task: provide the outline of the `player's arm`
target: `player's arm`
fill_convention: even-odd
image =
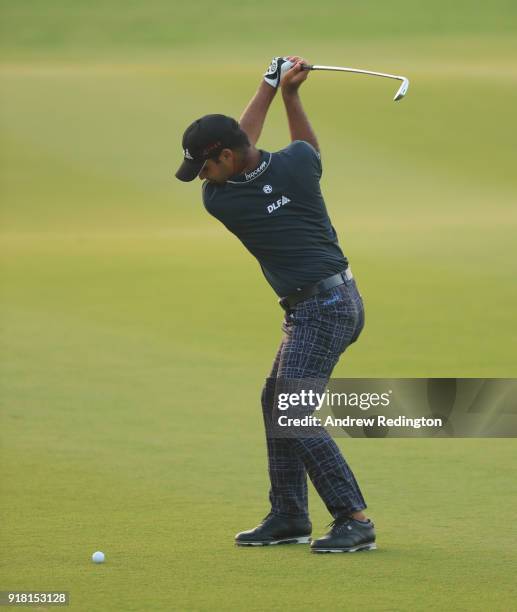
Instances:
[[[259,138],[263,127],[268,110],[278,90],[270,86],[263,80],[257,91],[245,109],[239,121],[240,127],[247,135],[251,145],[255,145]]]
[[[283,57],[274,57],[264,75],[264,79],[261,83],[257,91],[245,109],[239,121],[241,129],[247,134],[251,144],[255,145],[259,138],[263,127],[268,110],[277,92],[282,75],[293,65],[289,58]]]
[[[280,85],[288,120],[291,137],[291,141],[300,140],[308,142],[319,152],[319,145],[315,134],[307,116],[303,108],[299,93],[299,87],[307,78],[309,72],[302,69],[302,64],[307,64],[308,62],[302,58],[297,58],[295,65],[284,74]]]

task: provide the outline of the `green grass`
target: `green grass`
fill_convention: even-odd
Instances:
[[[2,46],[7,53],[64,55],[71,52],[86,52],[90,54],[97,48],[110,53],[121,51],[125,53],[190,50],[194,52],[208,49],[222,61],[232,57],[245,55],[251,47],[265,49],[280,40],[286,45],[296,44],[299,48],[327,43],[337,50],[349,41],[382,40],[389,44],[394,41],[432,35],[453,39],[466,35],[513,36],[517,22],[517,8],[512,0],[493,0],[489,6],[479,0],[462,0],[429,2],[405,0],[394,0],[388,4],[375,0],[366,0],[360,3],[342,3],[335,0],[325,0],[316,5],[308,0],[301,0],[295,5],[265,0],[259,3],[252,0],[227,0],[221,5],[206,0],[178,5],[162,0],[150,0],[145,3],[135,0],[77,0],[72,4],[66,0],[50,0],[44,3],[34,0],[18,3],[11,0],[1,0],[0,7],[3,19]]]
[[[110,2],[1,2],[1,80],[2,298],[0,589],[65,589],[71,592],[73,610],[130,610],[355,609],[380,610],[511,610],[517,594],[511,577],[516,529],[510,517],[517,500],[511,469],[515,462],[515,440],[339,440],[361,484],[379,533],[379,550],[373,554],[314,557],[302,546],[243,551],[232,546],[233,533],[252,526],[267,513],[267,478],[259,395],[280,338],[281,313],[253,258],[201,207],[199,187],[172,179],[181,157],[180,134],[193,118],[211,111],[239,116],[271,55],[287,51],[306,54],[311,61],[399,72],[412,79],[407,99],[392,104],[396,84],[352,75],[311,74],[302,96],[323,148],[323,185],[328,207],[366,302],[367,324],[360,341],[343,357],[334,374],[343,377],[515,377],[517,288],[515,147],[513,131],[517,73],[514,66],[516,10],[513,3],[379,2],[281,5],[270,3],[183,4]],[[274,151],[288,142],[282,103],[276,99],[259,145]],[[311,513],[317,535],[330,519],[312,490]],[[88,558],[98,548],[107,554],[107,564],[95,567]]]

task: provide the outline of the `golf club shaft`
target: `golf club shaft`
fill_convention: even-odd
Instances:
[[[356,73],[378,76],[386,78],[390,78],[400,80],[402,81],[407,80],[405,77],[401,76],[378,72],[365,70],[346,67],[325,66],[317,65],[308,65],[304,64],[303,67],[304,70],[321,70],[340,71]]]

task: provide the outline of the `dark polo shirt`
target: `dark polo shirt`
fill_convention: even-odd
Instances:
[[[319,184],[322,171],[320,156],[313,146],[304,141],[294,141],[287,147],[277,152],[271,153],[261,150],[261,157],[257,169],[234,177],[221,185],[205,180],[202,188],[204,204],[208,212],[221,221],[244,245],[257,259],[266,278],[278,296],[282,297],[305,285],[311,284],[345,269],[348,263],[339,246],[337,236],[329,218]]]

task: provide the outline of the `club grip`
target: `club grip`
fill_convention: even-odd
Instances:
[[[302,64],[302,70],[307,70],[305,71],[311,70],[313,69],[313,65]]]

